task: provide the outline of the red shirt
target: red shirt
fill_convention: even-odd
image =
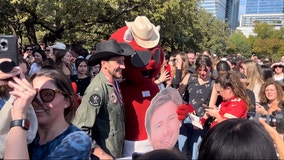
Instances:
[[[246,118],[248,110],[245,101],[240,98],[239,98],[234,97],[227,101],[223,101],[219,106],[220,110],[219,109],[219,114],[220,114],[222,118],[226,119],[235,118]],[[211,127],[215,126],[218,123],[216,119],[212,124]]]

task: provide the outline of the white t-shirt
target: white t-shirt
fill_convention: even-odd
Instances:
[[[29,75],[33,75],[31,74],[38,72],[41,68],[41,66],[40,66],[36,63],[32,63],[31,68],[29,72]]]

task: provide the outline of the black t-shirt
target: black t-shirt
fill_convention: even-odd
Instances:
[[[91,77],[88,76],[88,77],[81,79],[78,78],[77,75],[72,75],[71,77],[71,81],[76,83],[77,87],[77,93],[81,96],[83,96],[86,89],[90,83],[91,81]]]

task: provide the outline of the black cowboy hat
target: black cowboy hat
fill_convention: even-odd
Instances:
[[[102,60],[110,58],[114,56],[129,56],[133,54],[134,54],[134,49],[129,44],[125,43],[118,43],[116,40],[112,39],[97,44],[96,47],[96,53],[89,58],[88,63],[89,66],[93,66],[97,64]]]

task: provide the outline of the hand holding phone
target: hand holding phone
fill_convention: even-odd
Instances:
[[[256,101],[256,105],[255,112],[261,114],[267,114],[267,112],[265,108],[257,102]]]

